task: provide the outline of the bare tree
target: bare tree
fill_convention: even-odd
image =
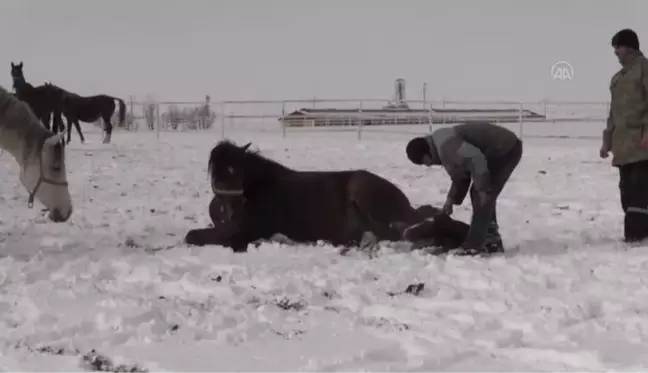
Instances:
[[[143,103],[143,117],[146,123],[149,130],[153,131],[155,128],[155,116],[157,105],[152,94],[147,94]]]
[[[172,130],[181,130],[186,129],[190,130],[205,129],[210,128],[214,123],[216,119],[215,114],[210,109],[209,100],[207,95],[207,99],[204,104],[197,106],[180,108],[176,105],[170,105],[167,110],[163,115],[164,121]]]

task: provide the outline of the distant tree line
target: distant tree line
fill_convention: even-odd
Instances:
[[[173,104],[166,106],[164,111],[159,113],[160,129],[183,130],[189,130],[208,129],[212,127],[216,120],[216,115],[211,109],[209,96],[207,96],[204,104],[188,107],[183,107]],[[155,130],[158,115],[158,110],[161,110],[160,105],[149,98],[143,104],[143,118],[149,130]]]

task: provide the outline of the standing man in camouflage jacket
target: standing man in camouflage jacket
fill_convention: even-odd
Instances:
[[[470,194],[473,211],[468,235],[457,255],[476,255],[486,253],[500,252],[504,250],[497,223],[496,212],[496,200],[522,156],[522,142],[513,132],[503,127],[489,123],[468,123],[438,129],[426,137],[418,137],[411,140],[406,147],[407,156],[414,164],[430,166],[439,165],[444,167],[452,181],[443,210],[448,215],[452,214],[453,205],[461,205],[470,187]]]
[[[622,207],[625,214],[624,223],[624,242],[635,243],[648,239],[648,61],[639,48],[639,41],[636,33],[628,28],[614,34],[611,43],[622,67],[612,78],[610,85],[611,98],[610,109],[600,151],[601,158],[607,158],[610,150],[613,154],[612,165],[619,168],[620,176],[619,187]]]

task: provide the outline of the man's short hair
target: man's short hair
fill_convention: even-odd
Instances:
[[[417,137],[409,141],[406,148],[407,158],[413,163],[419,165],[423,164],[423,160],[424,156],[430,154],[430,147],[428,143],[425,138],[421,137]]]
[[[624,29],[617,32],[613,37],[611,41],[612,46],[616,48],[617,47],[624,46],[632,49],[639,50],[640,48],[639,40],[636,32],[631,29]]]

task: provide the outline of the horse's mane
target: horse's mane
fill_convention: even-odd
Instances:
[[[16,95],[10,92],[0,85],[0,118],[4,119],[4,128],[19,129],[27,125],[32,125],[37,124],[39,128],[41,126],[38,120],[30,110],[27,103],[24,102],[17,98]]]
[[[50,81],[48,81],[43,84],[43,87],[45,87],[51,90],[53,90],[61,94],[69,94],[71,93],[67,91],[59,86],[54,84]]]
[[[32,91],[36,89],[36,87],[25,79],[23,78],[21,82],[20,80],[20,83],[23,89],[32,90]],[[14,81],[12,84],[12,85],[16,90],[18,86],[18,81]]]
[[[24,139],[28,151],[35,149],[39,146],[39,141],[54,134],[45,128],[35,116],[29,107],[28,104],[20,100],[14,95],[0,85],[0,116],[1,122],[0,129],[0,133],[6,131],[13,133],[19,134],[18,137]]]
[[[246,170],[245,174],[252,174],[255,179],[262,178],[266,176],[270,177],[275,176],[277,172],[282,173],[290,170],[289,168],[275,161],[265,157],[257,150],[249,149],[250,143],[241,147],[229,140],[222,140],[211,151],[208,164],[208,171],[210,175],[213,175],[218,162],[223,162],[219,159],[234,159],[241,160]]]

